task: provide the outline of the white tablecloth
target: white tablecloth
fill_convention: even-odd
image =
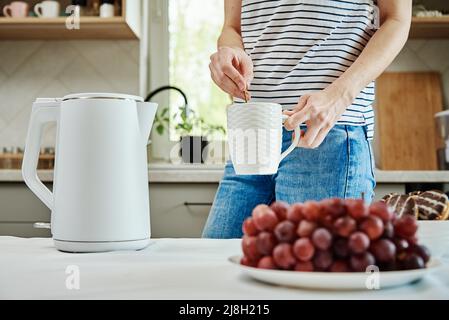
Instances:
[[[305,290],[273,286],[255,281],[241,274],[238,268],[227,261],[228,257],[240,253],[240,240],[169,239],[154,240],[151,246],[141,252],[119,252],[95,254],[71,254],[58,252],[53,246],[51,239],[26,239],[10,237],[0,237],[0,299],[225,299],[406,299],[449,299],[449,261],[445,260],[445,268],[412,285],[377,291],[331,291]],[[80,272],[80,290],[66,288],[66,279],[74,274],[66,274],[67,266],[75,266]]]

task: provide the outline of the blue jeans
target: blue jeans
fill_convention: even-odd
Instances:
[[[365,128],[358,126],[337,125],[330,132],[320,147],[316,149],[309,149],[297,148],[280,163],[278,174],[266,176],[240,176],[236,175],[231,162],[226,165],[224,177],[221,182],[203,233],[203,237],[225,239],[242,237],[241,227],[244,220],[251,215],[253,208],[259,204],[270,204],[274,201],[284,201],[288,203],[304,202],[310,200],[318,201],[323,199],[336,197],[343,198],[360,198],[364,192],[365,200],[370,202],[374,195],[375,184],[373,158],[370,142],[366,138]],[[283,151],[290,146],[292,139],[292,133],[284,130],[283,137]]]

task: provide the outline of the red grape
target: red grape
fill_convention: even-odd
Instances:
[[[418,244],[417,231],[418,225],[416,219],[411,215],[405,215],[399,218],[384,202],[377,202],[369,206],[361,199],[328,199],[319,202],[309,201],[303,204],[299,203],[290,205],[280,201],[273,202],[270,206],[260,204],[253,210],[252,215],[243,222],[242,228],[244,235],[242,239],[242,249],[244,256],[241,260],[241,264],[262,269],[277,270],[294,270],[302,272],[322,271],[331,272],[365,272],[368,266],[376,265],[383,271],[424,268],[426,263],[430,260],[430,253],[427,248]]]
[[[250,260],[254,261],[258,260],[261,256],[261,255],[258,250],[256,243],[257,241],[257,237],[245,236],[242,239],[242,250],[245,256],[249,258]]]
[[[347,258],[349,255],[350,251],[348,245],[348,240],[346,239],[341,238],[336,240],[333,247],[335,255],[340,258]]]
[[[297,235],[300,237],[310,237],[317,227],[317,225],[316,223],[305,220],[302,220],[299,224],[297,230]]]
[[[310,221],[317,221],[320,215],[320,212],[321,208],[319,203],[314,201],[307,201],[309,202],[305,202],[303,206],[303,214],[306,219]]]
[[[394,224],[395,232],[398,236],[405,238],[409,238],[414,236],[415,235],[418,228],[418,225],[415,217],[411,215],[403,215],[403,216],[396,220]]]
[[[248,257],[245,256],[241,258],[240,263],[242,265],[250,267],[257,267],[257,261],[253,261],[248,258]]]
[[[421,269],[425,268],[425,263],[423,259],[417,254],[414,253],[407,255],[405,258],[402,262],[402,267],[404,270],[408,270]]]
[[[273,258],[277,266],[283,269],[288,270],[292,269],[295,265],[296,264],[296,260],[293,254],[291,245],[286,243],[283,243],[276,246],[273,251]]]
[[[331,216],[334,219],[342,216],[345,215],[346,211],[345,205],[343,200],[338,198],[334,198],[334,199],[323,200],[322,203],[322,209],[326,214]]]
[[[380,271],[394,271],[399,269],[398,265],[396,261],[391,261],[393,262],[384,263],[380,263],[379,266],[378,265]]]
[[[368,216],[360,225],[360,230],[366,233],[368,236],[370,240],[375,240],[381,237],[384,231],[384,227],[383,223],[381,219],[375,216]]]
[[[325,271],[331,266],[333,262],[332,255],[329,251],[317,251],[313,259],[313,263],[315,267],[316,270],[321,271]]]
[[[315,249],[310,239],[306,238],[297,239],[293,246],[293,252],[297,259],[304,262],[309,261],[311,260],[315,252]]]
[[[364,252],[364,253],[351,256],[350,261],[350,265],[353,271],[358,272],[365,272],[368,267],[375,264],[375,259],[372,254],[368,252]]]
[[[332,264],[330,268],[330,272],[349,272],[350,270],[350,269],[347,262],[343,260],[337,260]]]
[[[342,217],[337,219],[334,224],[334,229],[337,235],[338,235],[342,237],[348,237],[355,231],[357,226],[356,221],[352,218],[348,216],[344,217]]]
[[[286,220],[287,216],[288,208],[289,210],[289,205],[285,202],[279,201],[275,201],[277,202],[273,202],[270,207],[275,213],[276,214],[279,221],[283,221]]]
[[[258,263],[257,268],[264,269],[269,269],[273,270],[277,269],[276,265],[273,258],[270,256],[264,256]]]
[[[252,215],[253,215],[255,226],[261,231],[273,231],[276,226],[277,225],[279,220],[273,210],[269,207],[265,205],[258,205],[253,211]]]
[[[415,253],[417,254],[423,259],[424,263],[428,263],[430,259],[431,255],[431,253],[429,249],[423,245],[413,245],[410,249]]]
[[[409,247],[409,242],[408,244],[407,240],[399,238],[395,238],[394,237],[393,242],[395,245],[398,253],[401,253],[406,251]]]
[[[396,247],[393,242],[387,239],[379,239],[371,244],[370,249],[371,252],[379,263],[387,263],[391,262],[395,260],[396,252]]]
[[[312,237],[312,241],[315,246],[316,247],[321,250],[325,250],[329,249],[332,244],[332,235],[327,229],[323,228],[318,228],[313,232]]]
[[[384,224],[384,231],[382,236],[383,238],[392,239],[394,236],[394,227],[392,223],[390,222],[388,222]]]
[[[415,234],[415,236],[409,237],[406,239],[410,246],[411,245],[417,245],[418,243],[418,238]]]
[[[254,223],[254,222],[253,218],[249,217],[244,222],[242,228],[244,234],[247,235],[252,236],[256,236],[258,233],[258,231]]]
[[[369,212],[371,216],[372,215],[376,216],[381,219],[384,223],[388,222],[392,220],[394,216],[394,212],[389,208],[385,202],[375,202],[377,203],[373,203],[369,208]]]
[[[356,254],[360,254],[364,252],[368,249],[370,244],[370,240],[367,235],[362,232],[355,232],[349,237],[348,246],[351,252]]]
[[[345,203],[346,209],[350,216],[357,220],[367,217],[369,214],[369,209],[367,205],[365,204],[364,200],[358,199],[349,199],[345,201]]]
[[[287,242],[289,243],[293,241],[296,237],[296,225],[291,222],[287,220],[279,223],[274,230],[274,233],[276,237],[279,242]]]
[[[261,232],[257,237],[256,244],[258,251],[263,255],[271,255],[273,250],[277,243],[277,242],[273,234],[269,232]]]
[[[294,270],[300,272],[312,272],[314,271],[314,267],[312,262],[310,261],[304,262],[300,261],[295,265]]]
[[[303,212],[302,214],[303,206],[303,205],[299,203],[292,205],[287,212],[287,219],[295,223],[299,223],[303,218]]]
[[[320,217],[319,221],[321,225],[322,226],[330,230],[332,230],[334,225],[334,218],[330,215],[325,215]]]

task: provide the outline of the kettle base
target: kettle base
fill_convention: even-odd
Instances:
[[[147,239],[130,241],[124,241],[96,242],[81,242],[63,241],[54,239],[55,246],[59,251],[73,253],[97,253],[101,252],[122,251],[135,251],[144,249],[150,244],[150,240],[148,237]]]

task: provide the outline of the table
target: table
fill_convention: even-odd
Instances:
[[[327,291],[298,289],[273,286],[253,280],[243,275],[238,268],[227,261],[228,257],[240,253],[240,240],[170,239],[154,240],[147,249],[137,252],[119,252],[92,254],[73,254],[58,252],[53,246],[51,239],[35,238],[28,239],[11,237],[0,237],[0,299],[190,299],[220,299],[224,300],[235,299],[265,300],[270,299],[293,299],[297,300],[322,299],[449,299],[449,259],[444,259],[445,267],[419,282],[406,286],[376,291]],[[75,278],[79,274],[79,291]]]

